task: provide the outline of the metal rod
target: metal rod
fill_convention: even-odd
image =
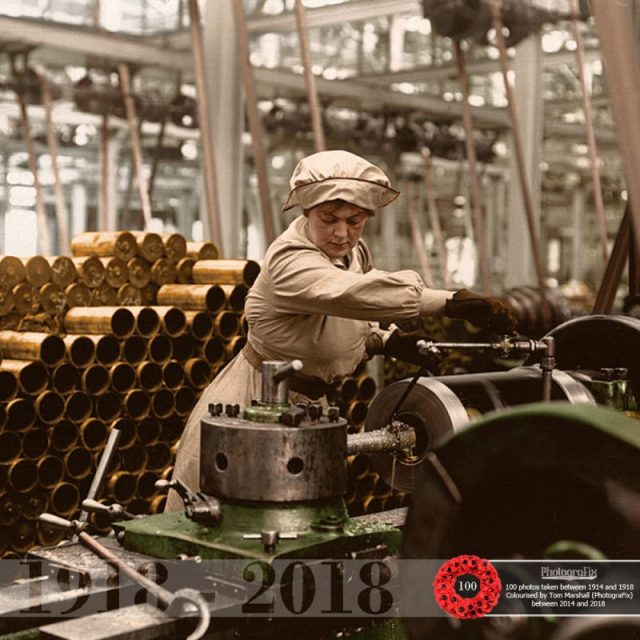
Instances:
[[[545,315],[549,315],[549,304],[546,296],[544,275],[539,240],[534,217],[534,209],[532,197],[526,174],[523,145],[520,134],[518,114],[515,105],[515,99],[512,87],[508,77],[509,67],[507,49],[503,32],[503,26],[501,11],[502,4],[501,0],[491,0],[490,4],[496,41],[498,49],[511,124],[520,185],[524,204],[534,266],[540,292],[542,308],[546,310]]]
[[[541,361],[542,381],[542,402],[551,402],[553,374],[556,365],[555,354],[555,338],[550,336],[541,339],[541,341],[545,347],[542,353]]]
[[[312,128],[314,139],[315,149],[317,152],[326,150],[326,143],[322,120],[322,117],[315,80],[312,70],[309,39],[308,34],[308,28],[305,9],[302,0],[295,0],[295,9],[297,29],[300,44],[301,56],[304,69],[304,76],[308,102],[310,111]]]
[[[421,269],[422,275],[427,286],[433,289],[434,285],[431,269],[429,263],[429,258],[421,232],[410,187],[409,181],[405,178],[403,181],[403,186],[402,191],[406,194],[407,210],[414,247],[416,251]]]
[[[110,187],[109,183],[110,175],[110,170],[109,147],[110,137],[108,125],[109,123],[109,116],[106,112],[102,117],[101,134],[100,138],[101,142],[101,172],[100,195],[100,231],[106,231],[109,227],[109,209],[110,205],[109,194]]]
[[[582,92],[586,134],[593,185],[594,200],[598,233],[600,239],[602,259],[606,262],[609,258],[607,229],[602,190],[598,161],[590,98],[588,90],[585,72],[585,60],[583,43],[578,24],[578,5],[577,0],[571,0],[571,10],[574,39],[576,43],[576,53],[579,76]]]
[[[263,134],[262,125],[257,106],[258,102],[251,63],[248,32],[242,0],[234,0],[233,4],[240,56],[240,62],[242,78],[245,94],[245,101],[254,159],[254,166],[256,174],[266,243],[271,244],[275,238],[275,231],[267,170],[267,162],[263,142]]]
[[[195,70],[195,78],[198,101],[197,99],[203,158],[203,176],[210,228],[212,239],[218,246],[222,246],[222,241],[217,194],[217,177],[212,136],[209,124],[209,111],[210,107],[207,95],[206,82],[206,74],[198,0],[188,0],[188,4]]]
[[[466,68],[465,55],[460,42],[455,39],[454,44],[460,84],[463,96],[463,109],[462,116],[465,133],[465,145],[470,179],[472,207],[476,246],[477,246],[481,280],[483,291],[490,294],[491,288],[483,209],[482,204],[482,197],[477,166],[477,159],[473,131],[471,108],[469,101],[469,80]]]
[[[413,447],[416,443],[416,434],[413,428],[400,429],[396,430],[388,427],[387,428],[373,431],[347,435],[347,454],[350,455],[388,451],[396,451]]]

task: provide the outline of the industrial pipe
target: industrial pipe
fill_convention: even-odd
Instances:
[[[157,293],[157,303],[160,305],[168,305],[177,306],[183,309],[192,310],[207,310],[214,314],[221,310],[225,304],[227,293],[222,287],[214,285],[195,285],[174,284],[161,286]]]
[[[63,457],[63,462],[67,476],[75,480],[80,480],[89,476],[93,469],[94,462],[93,457],[89,451],[83,447],[78,446],[72,448],[65,453]]]
[[[226,307],[237,312],[242,312],[244,309],[245,301],[248,290],[246,286],[242,284],[236,285],[220,285],[220,288],[224,291]]]
[[[227,341],[238,334],[239,330],[239,319],[236,313],[229,311],[222,311],[215,316],[213,324],[214,326],[214,334],[221,337],[223,340]]]
[[[107,334],[103,335],[94,334],[87,336],[94,343],[95,349],[95,361],[105,366],[109,366],[118,360],[120,356],[120,344],[118,340],[115,336]]]
[[[22,448],[22,440],[18,434],[11,431],[0,432],[0,464],[4,464],[11,463],[17,460],[20,455]]]
[[[233,359],[242,349],[246,343],[246,336],[237,335],[228,341],[225,346],[225,357],[227,361]],[[217,373],[217,369],[213,374]]]
[[[22,443],[22,452],[24,457],[36,460],[40,458],[47,452],[50,443],[47,428],[37,427],[28,430],[24,433]]]
[[[100,450],[103,448],[108,438],[109,432],[104,421],[93,417],[85,420],[79,427],[79,433],[81,441],[86,449],[92,452]]]
[[[57,452],[65,452],[73,448],[77,441],[79,436],[77,426],[67,418],[59,421],[50,428],[50,437],[53,450]],[[83,418],[84,420],[88,415]]]
[[[171,446],[177,443],[181,436],[185,426],[184,418],[175,413],[174,414],[161,421],[162,438],[167,444]],[[167,467],[162,471],[164,479],[170,479],[171,474],[167,472]]]
[[[118,429],[121,433],[118,445],[119,450],[123,450],[133,445],[136,439],[136,428],[134,423],[128,418],[120,417],[113,422],[110,429]]]
[[[60,457],[55,455],[45,455],[39,459],[37,463],[38,479],[38,486],[45,489],[50,489],[52,488],[61,482],[64,476],[64,466]]]
[[[182,334],[182,335],[172,339],[172,357],[176,360],[183,362],[187,360],[193,355],[195,347],[195,341],[191,335],[187,334]]]
[[[66,350],[63,340],[58,336],[44,333],[32,332],[21,332],[5,330],[0,332],[0,350],[2,357],[6,358],[32,360],[40,360],[48,366],[54,366],[64,359]]]
[[[25,493],[30,491],[36,487],[38,479],[38,471],[36,463],[32,460],[27,458],[21,458],[9,464],[8,471],[8,484],[13,490],[19,493]]]
[[[143,471],[137,475],[136,482],[136,494],[144,500],[150,500],[157,494],[157,490],[155,487],[155,483],[159,478],[159,473],[152,471]]]
[[[136,373],[134,368],[129,362],[117,362],[109,368],[110,387],[115,391],[119,393],[124,393],[134,388],[136,380]]]
[[[2,369],[0,369],[0,402],[6,402],[13,399],[17,394],[19,383],[18,378],[14,372]]]
[[[137,365],[135,370],[137,380],[139,387],[148,392],[153,392],[158,390],[162,384],[162,368],[158,363],[151,361],[144,361]]]
[[[133,420],[140,420],[146,417],[149,413],[151,405],[150,395],[141,389],[134,389],[127,392],[123,400],[124,413]]]
[[[169,360],[162,365],[162,369],[163,383],[165,387],[171,390],[174,390],[180,387],[184,381],[184,370],[182,364],[175,360]]]
[[[202,389],[208,385],[211,380],[211,368],[208,362],[200,358],[189,358],[184,364],[185,375],[189,383],[196,389]]]
[[[48,381],[48,373],[44,364],[39,361],[4,359],[0,365],[2,371],[11,374],[0,379],[0,383],[6,378],[9,384],[9,389],[15,389],[15,383],[16,379],[21,391],[29,395],[39,394],[47,387]],[[14,378],[14,384],[10,383],[12,375]]]
[[[52,488],[49,502],[51,510],[56,514],[62,516],[69,516],[79,509],[80,501],[80,495],[76,486],[68,482],[61,482]]]
[[[135,365],[143,361],[147,354],[147,343],[145,339],[138,335],[132,335],[125,339],[122,344],[122,356],[126,362]]]
[[[211,314],[201,311],[186,311],[184,313],[186,325],[189,329],[192,336],[198,340],[204,340],[210,337],[213,332],[213,320]]]
[[[0,285],[0,315],[5,316],[11,312],[14,308],[15,304],[13,293],[7,285]]]
[[[55,391],[47,390],[40,394],[35,400],[35,410],[39,420],[46,424],[53,424],[63,417],[65,409],[65,403],[63,397]]]
[[[198,260],[193,266],[192,275],[194,284],[221,284],[233,285],[242,284],[249,287],[254,283],[260,271],[260,267],[257,262],[250,260]]]
[[[202,358],[212,365],[214,365],[222,361],[225,357],[225,344],[221,338],[217,337],[213,337],[208,339],[198,347],[198,352]]]
[[[110,232],[86,232],[76,235],[71,242],[71,251],[73,256],[93,256],[104,257],[115,256],[127,262],[135,256],[137,251],[137,246],[135,237],[129,231],[112,231]]]
[[[120,453],[120,470],[131,473],[136,473],[144,470],[147,465],[148,459],[147,448],[139,444],[136,438],[136,442],[130,447]]]
[[[213,242],[205,241],[199,242],[187,241],[187,256],[196,260],[216,260],[220,258],[220,252],[217,246]]]
[[[180,260],[176,265],[176,282],[182,284],[189,284],[193,282],[192,278],[192,274],[193,266],[195,263],[195,259],[190,257],[185,257]]]
[[[168,389],[160,389],[151,395],[151,412],[156,418],[161,419],[167,418],[169,416],[175,411],[175,401],[174,394]]]
[[[68,334],[63,338],[67,351],[70,362],[77,367],[85,367],[95,360],[96,348],[94,342],[86,335]]]
[[[177,307],[173,306],[154,306],[153,308],[160,318],[161,328],[163,332],[169,336],[174,337],[183,333],[187,326],[187,319],[184,311]]]
[[[135,496],[136,484],[136,480],[133,474],[123,471],[119,471],[111,476],[107,484],[109,494],[113,497],[114,501],[119,504],[126,504]]]
[[[18,554],[24,554],[35,544],[36,532],[36,527],[35,523],[26,519],[20,519],[17,523],[12,526],[9,533],[9,539],[11,548]]]
[[[148,338],[154,335],[159,331],[160,325],[160,319],[157,313],[153,307],[145,306],[132,306],[127,309],[134,315],[136,322],[135,327],[136,333],[144,338]]]
[[[196,396],[193,390],[189,387],[184,386],[178,389],[175,394],[175,412],[181,416],[185,416],[189,414],[197,402]]]
[[[109,388],[110,378],[108,369],[102,365],[96,364],[92,364],[83,371],[81,375],[81,384],[84,390],[90,395],[94,396],[103,393]]]
[[[80,380],[80,373],[76,366],[69,362],[63,362],[52,369],[50,377],[50,385],[53,390],[63,395],[68,394],[76,389]]]
[[[134,332],[136,322],[134,314],[127,308],[110,306],[108,307],[94,307],[86,309],[77,307],[69,310],[65,316],[64,321],[65,330],[70,333],[76,333],[83,332],[95,334],[111,333],[120,338],[125,338]],[[0,346],[2,339],[0,334]]]
[[[148,459],[147,466],[147,470],[152,471],[162,471],[167,466],[168,466],[171,460],[171,448],[164,443],[159,442],[146,448],[147,449]]]
[[[157,334],[148,341],[147,346],[147,352],[150,360],[157,363],[162,364],[171,359],[173,350],[173,346],[172,339],[163,334]]]
[[[79,423],[83,421],[91,415],[92,407],[91,399],[88,393],[84,391],[76,390],[71,393],[66,397],[65,404],[65,409],[64,413],[67,419],[75,423]]]
[[[118,394],[110,391],[108,391],[94,399],[95,416],[107,423],[109,423],[120,415],[122,408],[122,400]]]
[[[144,446],[156,443],[159,439],[161,435],[161,424],[156,418],[148,417],[139,422],[136,431],[137,441]]]

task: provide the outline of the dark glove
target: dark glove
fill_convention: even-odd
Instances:
[[[384,349],[384,355],[392,356],[409,363],[420,365],[429,369],[434,368],[441,364],[444,359],[445,353],[441,350],[425,355],[420,354],[417,347],[417,342],[422,340],[431,341],[432,338],[418,332],[405,332],[395,329],[386,341]]]
[[[481,295],[462,288],[455,293],[453,297],[446,302],[445,309],[445,315],[451,318],[457,318],[466,320],[480,327],[490,329],[501,335],[513,333],[517,325],[517,320],[511,306],[506,302],[500,299]]]

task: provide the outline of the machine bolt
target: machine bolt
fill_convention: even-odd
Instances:
[[[313,421],[319,420],[323,413],[323,408],[321,404],[317,403],[311,403],[308,408],[309,418]]]
[[[330,422],[336,422],[339,420],[340,414],[340,410],[338,406],[333,405],[328,407],[328,410],[327,415]]]
[[[294,427],[298,427],[304,419],[306,415],[305,411],[297,407],[293,407],[282,414],[280,418],[280,422],[288,426]]]

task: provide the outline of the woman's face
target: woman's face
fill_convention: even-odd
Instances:
[[[341,258],[347,255],[356,245],[362,234],[370,212],[364,209],[343,201],[322,203],[304,212],[308,219],[308,230],[310,238],[314,244],[330,258]]]

